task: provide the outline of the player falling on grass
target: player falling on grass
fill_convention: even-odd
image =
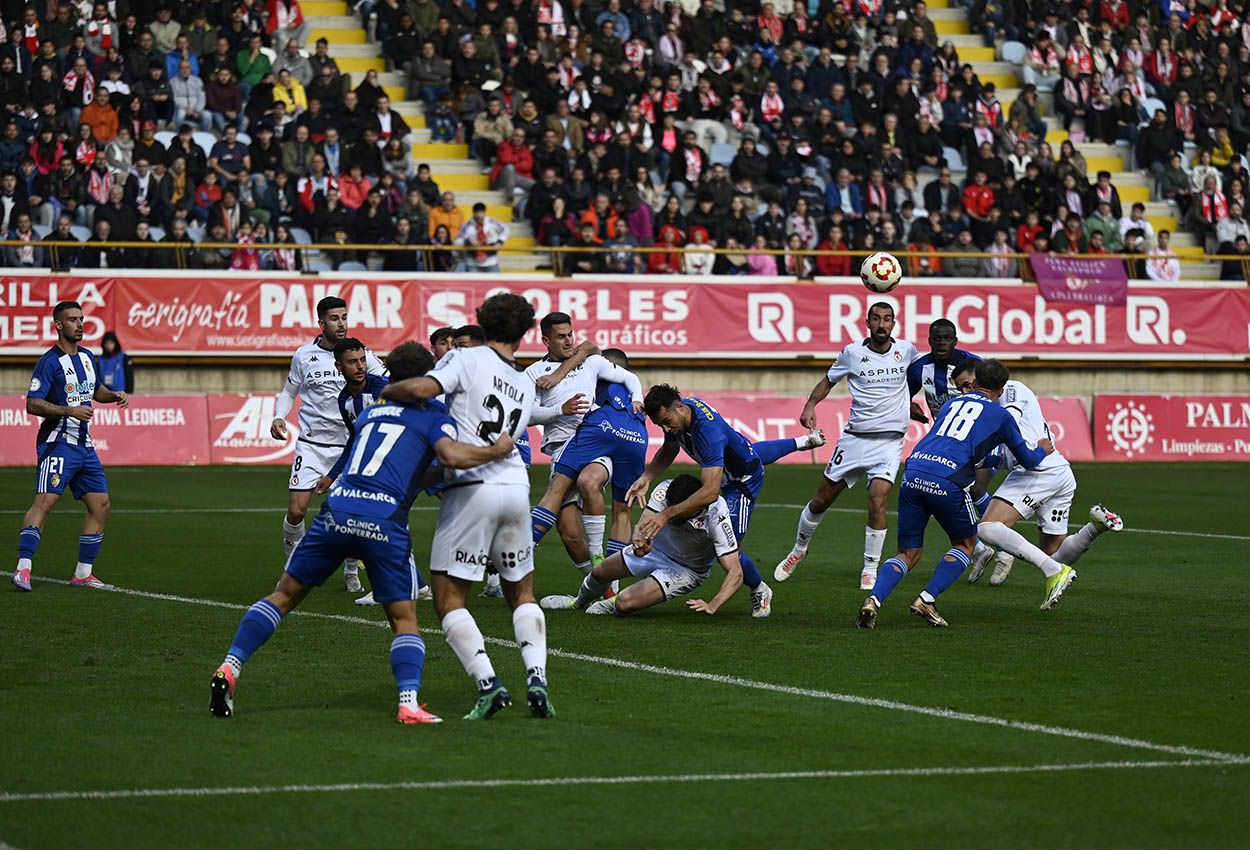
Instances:
[[[321,334],[294,352],[287,381],[277,399],[270,433],[274,439],[284,441],[288,438],[288,417],[298,397],[302,403],[298,415],[299,428],[290,478],[288,508],[283,521],[284,549],[288,557],[305,534],[304,520],[317,482],[328,473],[347,442],[348,434],[338,407],[338,397],[345,385],[344,377],[335,364],[333,352],[336,343],[348,336],[348,314],[346,301],[334,295],[319,300],[316,308]],[[344,565],[345,588],[351,593],[363,592],[358,573],[360,563],[353,561]],[[366,348],[367,372],[384,377],[387,368]]]
[[[338,398],[339,411],[348,432],[349,445],[355,434],[355,423],[364,410],[378,399],[382,389],[388,384],[388,378],[368,373],[367,349],[359,339],[349,337],[335,344],[334,355],[336,366],[344,377],[346,383]],[[328,492],[334,481],[341,475],[350,453],[345,449],[332,469],[316,483],[315,492],[322,496]],[[430,599],[432,593],[418,569],[418,599]],[[370,592],[355,600],[355,604],[365,606],[377,604],[374,594]],[[436,408],[446,412],[445,408],[440,405]]]
[[[495,673],[481,632],[465,605],[472,583],[483,579],[488,562],[499,571],[504,596],[513,612],[514,631],[528,676],[527,701],[535,717],[555,716],[548,694],[545,616],[533,596],[533,548],[530,529],[529,478],[519,451],[475,469],[457,471],[443,489],[438,525],[433,542],[430,567],[435,607],[448,643],[478,688],[478,700],[466,719],[486,719],[511,704],[511,695]],[[487,446],[503,432],[516,436],[524,431],[534,403],[534,382],[515,361],[516,349],[534,323],[534,308],[521,296],[503,293],[491,296],[477,309],[477,318],[487,340],[487,346],[452,350],[426,377],[392,382],[383,392],[383,398],[411,403],[445,394],[449,410],[465,441]]]
[[[322,584],[346,557],[363,560],[375,597],[385,610],[394,635],[390,648],[390,661],[399,691],[398,720],[406,724],[441,722],[417,701],[425,659],[425,645],[419,633],[416,611],[417,572],[410,553],[409,511],[428,466],[435,457],[445,466],[462,469],[492,462],[515,452],[511,436],[505,433],[489,444],[470,445],[457,441],[456,423],[436,405],[387,403],[370,406],[356,420],[357,430],[349,444],[346,471],[336,481],[308,533],[292,553],[275,591],[252,605],[242,619],[224,661],[210,679],[210,712],[216,717],[232,717],[237,680],[245,663],[274,633],[284,616],[296,608],[313,588]],[[434,365],[431,353],[413,341],[396,347],[388,358],[396,380],[417,378]]]
[[[934,604],[938,596],[955,582],[968,564],[977,543],[977,515],[966,488],[971,484],[977,464],[995,447],[1005,444],[1022,465],[1035,469],[1054,449],[1049,440],[1043,438],[1035,448],[1027,444],[1014,418],[996,403],[1009,377],[1006,367],[991,359],[977,365],[974,389],[949,401],[939,413],[934,425],[913,449],[904,469],[900,488],[897,554],[883,564],[870,595],[861,606],[857,623],[860,628],[874,628],[881,605],[922,556],[925,530],[932,516],[949,536],[951,548],[942,556],[928,585],[913,602],[910,610],[937,628],[948,625]],[[1066,567],[1047,584],[1048,604],[1058,601],[1069,581],[1070,568]]]
[[[816,407],[842,378],[847,378],[851,399],[851,416],[838,440],[815,497],[802,509],[792,550],[775,568],[774,579],[784,582],[807,556],[809,545],[825,514],[840,495],[866,476],[868,480],[868,512],[860,587],[869,590],[875,581],[886,534],[886,504],[898,471],[911,411],[907,376],[909,367],[920,355],[912,343],[892,338],[895,321],[894,307],[884,302],[871,304],[867,318],[868,337],[845,347],[834,364],[811,392],[799,420],[804,427],[816,428]]]
[[[635,530],[634,539],[649,544],[668,523],[694,518],[722,497],[727,504],[736,541],[740,546],[747,533],[753,510],[764,481],[764,466],[793,451],[823,444],[823,435],[817,430],[801,438],[766,441],[753,444],[731,427],[713,407],[695,397],[683,397],[676,388],[662,383],[651,388],[644,399],[645,414],[666,434],[664,444],[627,493],[628,503],[647,504],[647,493],[651,483],[668,469],[682,448],[701,468],[701,488],[692,495],[642,519]],[[762,579],[752,559],[743,551],[739,555],[744,582],[751,591],[752,617],[769,617],[773,591]]]
[[[1076,487],[1076,481],[1069,463],[1057,449],[1035,468],[1026,468],[1011,452],[1002,452],[1002,465],[1010,473],[994,493],[990,505],[981,515],[978,533],[981,540],[1037,566],[1049,581],[1063,573],[1066,584],[1075,579],[1076,573],[1064,566],[1074,564],[1087,552],[1099,535],[1107,531],[1120,532],[1124,529],[1123,519],[1100,504],[1095,504],[1089,511],[1090,520],[1074,535],[1068,536],[1068,519]],[[1052,440],[1050,432],[1036,395],[1023,382],[1008,380],[998,401],[1015,419],[1025,440],[1034,446],[1043,439]],[[1011,527],[1017,523],[1035,516],[1039,530],[1039,544],[1034,546]],[[976,386],[975,369],[964,365],[957,369],[955,379],[966,391]],[[998,585],[1006,579],[1010,565],[1000,573],[998,565],[991,577],[991,584]],[[1054,604],[1048,583],[1048,592],[1042,607],[1044,611]],[[984,570],[969,573],[969,581],[976,581]]]
[[[595,390],[594,409],[587,414],[553,460],[550,482],[541,502],[531,513],[535,546],[550,527],[554,509],[567,502],[569,494],[579,493],[587,509],[587,518],[604,515],[606,511],[602,490],[605,484],[610,482],[613,499],[613,530],[609,545],[609,557],[627,546],[619,541],[631,537],[630,510],[627,496],[629,488],[641,475],[646,464],[648,438],[645,419],[630,387],[622,383],[600,381]],[[627,354],[617,348],[603,351],[603,356],[624,372],[628,366]],[[584,574],[589,574],[593,565],[580,565]]]
[[[39,358],[32,376],[26,398],[26,413],[44,419],[37,433],[37,475],[34,501],[24,516],[19,538],[18,561],[11,580],[16,589],[31,592],[31,571],[45,522],[67,486],[87,510],[80,531],[78,561],[71,583],[74,587],[111,588],[93,574],[93,566],[101,548],[110,505],[106,477],[89,432],[94,402],[114,403],[123,408],[128,407],[128,394],[110,389],[99,380],[98,362],[91,352],[82,348],[84,313],[78,302],[66,301],[55,305],[52,315],[58,338],[56,344]]]
[[[588,343],[577,346],[571,316],[554,311],[541,319],[540,328],[547,354],[528,368],[527,373],[536,381],[538,406],[531,420],[544,425],[541,449],[552,459],[551,474],[547,492],[532,512],[533,540],[536,546],[553,526],[557,527],[571,560],[583,574],[587,574],[595,562],[603,559],[607,512],[600,494],[596,499],[596,510],[584,511],[584,499],[579,488],[568,486],[576,482],[566,481],[556,488],[557,466],[563,452],[582,422],[589,404],[568,413],[562,409],[571,402],[595,399],[601,382],[617,383],[627,388],[632,406],[641,412],[643,393],[641,383],[635,375]],[[627,508],[619,518],[614,515],[614,530],[607,542],[608,555],[623,548],[629,535],[629,512]],[[589,459],[597,468],[587,475],[588,486],[593,476],[601,486],[614,477],[611,457],[605,456]]]
[[[632,545],[612,555],[596,566],[584,580],[576,596],[558,595],[544,597],[541,603],[544,608],[583,610],[587,613],[626,616],[693,592],[708,579],[711,565],[718,560],[727,573],[713,600],[692,599],[686,602],[689,609],[715,615],[744,583],[730,509],[724,498],[718,497],[712,504],[693,516],[667,523],[651,541],[636,536]],[[682,475],[657,485],[648,501],[642,520],[647,520],[688,499],[700,490],[701,482],[692,476]],[[610,599],[600,599],[612,581],[630,577],[651,580],[636,582]]]

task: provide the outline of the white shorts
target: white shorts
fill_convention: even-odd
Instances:
[[[824,472],[825,477],[832,482],[845,482],[848,488],[852,488],[866,474],[869,481],[877,477],[894,484],[901,461],[904,442],[904,436],[862,436],[843,432],[834,448],[832,457]]]
[[[1002,500],[1011,506],[1026,520],[1036,515],[1038,528],[1045,534],[1065,536],[1068,532],[1068,519],[1071,506],[1076,490],[1076,481],[1070,466],[1065,464],[1049,470],[1034,471],[1018,468],[1012,471],[993,494],[993,498]]]
[[[584,509],[584,501],[576,484],[565,497],[561,504],[562,509],[571,505],[575,505],[580,509]],[[555,465],[564,450],[571,441],[566,441],[550,452],[551,462],[549,469],[549,483],[556,473]],[[610,486],[613,469],[613,463],[611,458],[605,456],[596,459],[591,463],[596,463],[604,467],[608,474],[605,486]]]
[[[621,552],[626,565],[632,575],[639,578],[650,577],[658,583],[666,601],[691,593],[703,584],[707,577],[707,573],[700,573],[679,563],[664,553],[653,550],[646,555],[637,555],[631,545]]]
[[[344,447],[319,445],[296,439],[295,444],[295,454],[292,464],[289,489],[297,491],[309,491],[314,489],[318,480],[329,472],[344,451]]]
[[[515,584],[533,571],[533,551],[528,484],[483,483],[449,487],[443,491],[437,528],[433,539],[430,563],[430,571],[470,581],[481,581],[488,563],[495,567],[502,580]]]

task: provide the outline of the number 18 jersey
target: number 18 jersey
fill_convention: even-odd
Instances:
[[[525,433],[533,406],[536,391],[534,379],[515,363],[506,359],[489,346],[450,350],[428,375],[440,384],[446,396],[446,404],[459,431],[459,440],[472,445],[489,446],[506,430],[515,439]],[[505,484],[528,484],[528,473],[519,451],[515,450],[505,457],[471,469],[454,471],[447,486],[476,481]]]

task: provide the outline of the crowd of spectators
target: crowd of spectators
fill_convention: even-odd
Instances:
[[[919,250],[934,253],[909,263],[912,275],[999,275],[1018,271],[1013,260],[991,256],[1019,251],[1146,253],[1157,259],[1132,266],[1133,273],[1178,277],[1168,232],[1155,233],[1139,206],[1124,206],[1106,174],[1091,174],[1074,144],[1048,145],[1046,113],[1057,115],[1075,139],[1125,146],[1133,164],[1153,174],[1155,198],[1172,201],[1191,229],[1220,247],[1235,247],[1246,223],[1232,209],[1246,189],[1241,153],[1250,141],[1250,28],[1240,28],[1240,2],[1084,0],[968,0],[964,9],[991,47],[1005,37],[1024,45],[1023,89],[1007,109],[950,40],[940,40],[924,0],[773,0],[487,0],[452,2],[386,0],[368,5],[390,61],[406,73],[410,94],[424,102],[435,139],[467,141],[499,189],[512,193],[541,245],[604,245],[603,253],[577,260],[575,271],[714,271],[720,273],[847,273],[852,258],[803,256],[814,248]],[[644,258],[610,250],[613,245],[662,245],[667,249]],[[942,250],[986,251],[990,257],[941,257]],[[751,250],[764,247],[788,253],[771,257]],[[1162,109],[1153,116],[1143,110],[1154,99]],[[736,251],[710,255],[709,245]]]

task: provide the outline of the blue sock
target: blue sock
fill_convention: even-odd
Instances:
[[[992,498],[988,491],[982,494],[974,503],[979,515],[983,516],[988,508]]]
[[[880,566],[876,581],[870,595],[875,597],[879,603],[883,603],[888,596],[907,574],[906,564],[900,558],[891,558]]]
[[[740,550],[739,553],[739,558],[743,573],[743,577],[744,583],[749,589],[754,590],[762,583],[762,579],[754,562],[746,553]]]
[[[956,581],[969,564],[970,560],[969,555],[957,548],[951,548],[940,560],[930,581],[924,590],[931,597],[924,600],[930,603]]]
[[[282,619],[282,614],[276,606],[266,599],[261,599],[248,609],[240,623],[228,652],[228,657],[235,658],[240,666],[249,659],[250,655],[266,642],[275,632]]]
[[[606,557],[620,552],[630,544],[619,540],[609,538],[606,543]]]
[[[41,540],[41,530],[33,526],[22,528],[19,534],[19,542],[18,555],[19,561],[32,561]]]
[[[78,563],[84,565],[93,565],[99,554],[102,545],[103,533],[96,534],[86,534],[80,535],[79,546]]]
[[[532,534],[532,542],[536,544],[540,543],[543,538],[557,522],[557,518],[555,514],[539,505],[533,508],[531,512]]]
[[[764,465],[768,465],[797,450],[796,440],[792,438],[756,442],[753,444],[754,450]]]
[[[426,647],[422,637],[415,634],[402,634],[394,637],[390,649],[390,662],[399,692],[401,705],[408,705],[412,708],[418,708],[417,695],[421,683],[426,653]]]

